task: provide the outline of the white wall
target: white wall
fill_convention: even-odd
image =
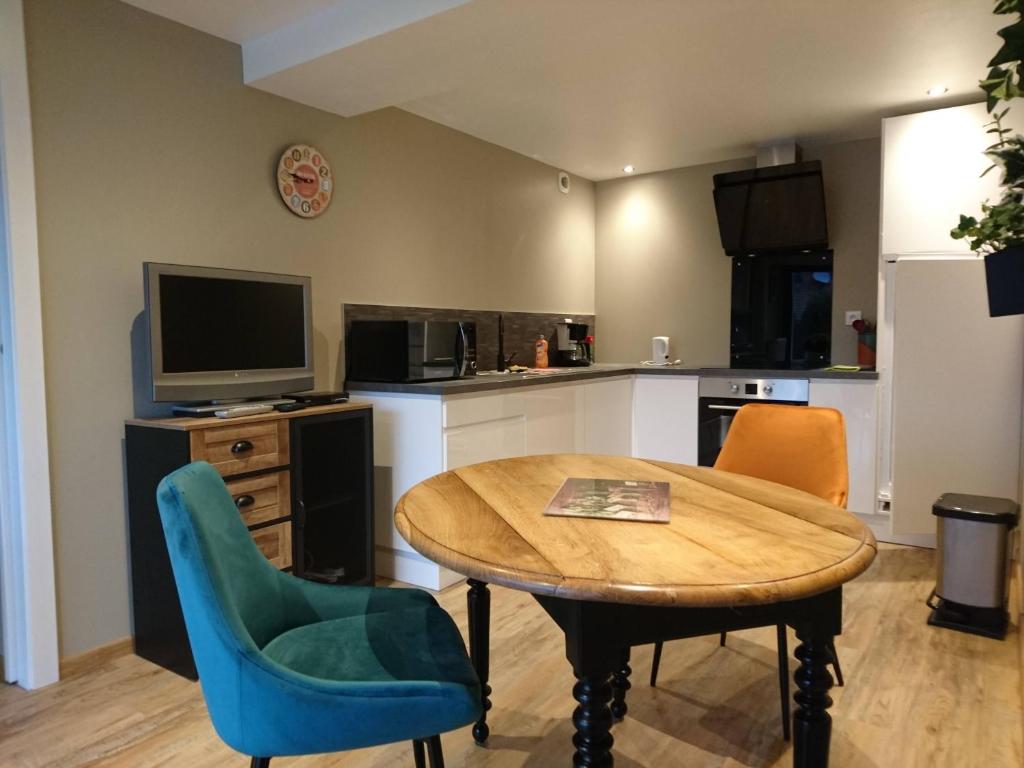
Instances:
[[[25,687],[41,686],[58,679],[57,641],[48,448],[34,170],[22,5],[21,0],[0,0],[0,171],[2,175],[4,208],[0,215],[6,222],[6,258],[0,284],[4,321],[0,324],[7,329],[3,367],[6,409],[5,424],[8,452],[6,466],[8,485],[8,518],[4,527],[5,556],[2,564],[8,597],[14,592],[17,640],[15,677]]]

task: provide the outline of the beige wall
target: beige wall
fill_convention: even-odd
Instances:
[[[650,359],[652,335],[670,335],[672,355],[690,366],[727,366],[729,361],[730,260],[724,256],[719,239],[712,196],[712,175],[753,166],[753,160],[741,160],[685,168],[598,183],[596,191],[596,311],[599,336],[594,340],[600,360],[627,362]]]
[[[395,109],[347,120],[242,86],[239,47],[110,0],[34,0],[25,4],[37,171],[45,346],[62,653],[70,654],[130,634],[121,438],[123,419],[132,414],[129,330],[143,306],[141,263],[150,260],[309,274],[313,279],[317,386],[337,386],[341,303],[382,303],[586,313],[594,312],[594,185],[576,177],[570,196],[557,192],[555,169]],[[338,185],[329,211],[309,222],[288,213],[278,197],[273,177],[279,151],[296,140],[316,144],[333,164]]]
[[[694,366],[727,366],[729,361],[730,260],[724,255],[719,240],[712,195],[712,175],[754,166],[753,157],[597,183],[596,197],[596,307],[600,337],[596,345],[602,360],[631,361],[650,358],[650,336],[670,335],[673,355]],[[845,309],[861,309],[866,318],[875,319],[877,298],[878,228],[880,169],[880,140],[870,139],[807,149],[804,159],[819,159],[823,162],[831,246],[834,250],[833,362],[856,362],[856,334],[842,323]]]
[[[880,139],[868,139],[810,148],[804,154],[805,159],[819,159],[823,164],[830,243],[834,251],[834,273],[832,358],[835,363],[857,363],[857,333],[843,324],[845,310],[861,310],[873,324],[877,320],[881,146]]]

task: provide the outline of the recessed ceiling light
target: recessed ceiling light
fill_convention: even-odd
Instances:
[[[628,174],[634,173],[635,169],[635,168],[632,164],[628,164],[623,167],[623,171]]]
[[[943,95],[948,92],[948,87],[941,84],[933,85],[933,86],[927,90],[927,95],[930,97],[937,97]]]

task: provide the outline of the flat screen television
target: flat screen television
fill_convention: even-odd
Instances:
[[[819,160],[714,175],[714,198],[721,242],[727,256],[741,256],[773,252],[803,250],[816,251],[828,248],[828,236],[822,170]]]
[[[169,264],[144,263],[146,319],[148,324],[153,396],[155,402],[181,402],[246,399],[308,389],[313,387],[312,323],[311,318],[311,281],[309,277]]]

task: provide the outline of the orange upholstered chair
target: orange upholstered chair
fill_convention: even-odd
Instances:
[[[748,404],[736,413],[719,456],[714,465],[717,469],[767,480],[808,492],[840,507],[846,508],[849,485],[844,420],[840,411],[829,408],[763,404]]]
[[[808,492],[838,506],[846,508],[849,484],[844,420],[840,411],[829,408],[764,404],[748,404],[737,410],[714,468],[770,481]],[[789,740],[790,730],[788,647],[785,625],[777,625],[779,676],[784,738]],[[660,641],[655,646],[650,685],[655,686],[662,649]],[[843,685],[843,679],[835,649],[830,645],[838,685]],[[725,645],[726,635],[723,631],[719,644]]]

